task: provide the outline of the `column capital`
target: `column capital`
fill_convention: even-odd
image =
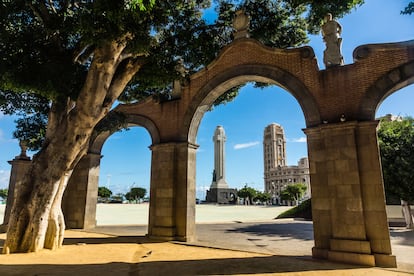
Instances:
[[[169,142],[154,144],[150,146],[149,145],[150,150],[158,150],[164,148],[164,149],[173,148],[181,146],[183,146],[187,147],[191,149],[198,149],[199,147],[199,145],[190,142],[184,141],[186,142]]]
[[[305,128],[301,130],[303,130],[305,134],[310,135],[318,134],[325,131],[341,129],[345,129],[366,128],[377,128],[378,124],[379,124],[379,120],[374,120],[372,121],[352,121],[336,123],[323,124],[313,127]]]

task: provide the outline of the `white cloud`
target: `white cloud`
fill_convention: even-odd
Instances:
[[[306,137],[299,137],[301,138],[296,138],[288,139],[288,142],[300,143],[304,143],[307,142],[307,141]]]
[[[10,175],[10,171],[2,170],[0,170],[0,188],[8,188]]]
[[[255,142],[251,142],[239,144],[234,145],[233,149],[234,148],[236,150],[247,148],[253,147],[261,143],[258,141],[253,141]]]

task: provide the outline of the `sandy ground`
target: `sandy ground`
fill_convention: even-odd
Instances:
[[[299,254],[295,256],[282,256],[268,253],[250,252],[235,250],[218,249],[207,242],[197,246],[180,243],[168,242],[157,242],[147,239],[143,236],[120,236],[81,231],[67,230],[65,234],[64,246],[56,251],[44,250],[35,253],[0,255],[0,275],[97,275],[101,276],[112,275],[257,275],[374,275],[414,275],[393,269],[371,268],[359,267],[317,260]],[[211,208],[204,206],[197,209],[200,216],[204,211],[205,223],[226,219],[235,222],[234,225],[240,225],[241,221],[254,221],[260,216],[273,217],[275,210],[263,207],[256,208]],[[141,217],[141,215],[130,213],[134,208],[125,206],[122,211],[122,205],[110,205],[118,207],[108,207],[109,205],[98,206],[98,224],[106,219],[111,223],[118,222],[126,217]],[[6,235],[0,233],[0,251],[3,246]],[[257,213],[251,217],[245,215]]]
[[[225,250],[166,242],[159,243],[147,240],[143,237],[120,237],[74,231],[66,231],[65,246],[55,251],[43,250],[37,253],[0,255],[0,275],[97,275],[101,276],[112,275],[249,275],[357,275],[413,275],[407,273],[377,268],[364,268],[320,261],[304,258],[279,256],[230,250]],[[0,241],[4,241],[5,235],[0,234]]]

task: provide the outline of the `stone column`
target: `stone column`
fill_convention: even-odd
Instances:
[[[172,240],[191,241],[195,240],[195,164],[196,150],[198,146],[186,143],[188,142],[173,143],[154,144],[151,148],[152,152],[151,173],[150,204],[148,234],[150,238],[166,240]]]
[[[75,168],[70,179],[63,197],[62,208],[65,218],[66,228],[74,228],[81,229],[92,228],[96,226],[96,208],[98,192],[99,176],[101,154],[89,153],[83,157]]]
[[[359,123],[358,132],[356,139],[358,146],[359,166],[361,186],[366,230],[366,234],[371,246],[371,250],[374,255],[377,266],[392,267],[396,267],[396,258],[392,254],[387,216],[386,212],[385,195],[377,136],[377,129],[378,121]]]
[[[5,211],[2,225],[0,225],[0,232],[6,232],[9,219],[15,196],[15,190],[18,189],[19,184],[22,180],[29,169],[31,164],[30,158],[26,156],[25,151],[24,154],[15,157],[12,161],[8,161],[9,164],[11,164],[11,172],[9,182],[8,190],[8,194]]]
[[[312,206],[315,246],[313,250],[313,256],[343,262],[374,266],[380,265],[396,266],[391,261],[394,257],[390,256],[391,252],[385,245],[384,255],[377,257],[378,247],[374,245],[379,241],[373,238],[373,232],[377,231],[381,232],[382,245],[390,244],[385,208],[385,203],[380,173],[378,148],[374,129],[370,123],[345,122],[336,124],[329,124],[305,130],[308,138],[308,146],[312,195]],[[367,211],[367,207],[376,210],[378,216],[367,219],[367,215],[372,216],[372,211]],[[377,190],[373,195],[369,194],[370,190]],[[382,196],[378,198],[373,198],[378,195],[382,190]],[[369,221],[376,226],[368,226]],[[370,207],[373,200],[375,207]],[[373,179],[368,179],[372,175]]]

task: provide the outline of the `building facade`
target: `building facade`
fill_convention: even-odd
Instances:
[[[306,157],[300,159],[297,166],[286,166],[286,141],[284,131],[282,126],[273,122],[265,128],[263,141],[264,159],[264,191],[272,195],[272,204],[289,204],[286,202],[282,202],[280,198],[281,193],[288,185],[302,183],[306,185],[307,189],[304,198],[310,198],[310,186],[309,165],[308,158]]]

